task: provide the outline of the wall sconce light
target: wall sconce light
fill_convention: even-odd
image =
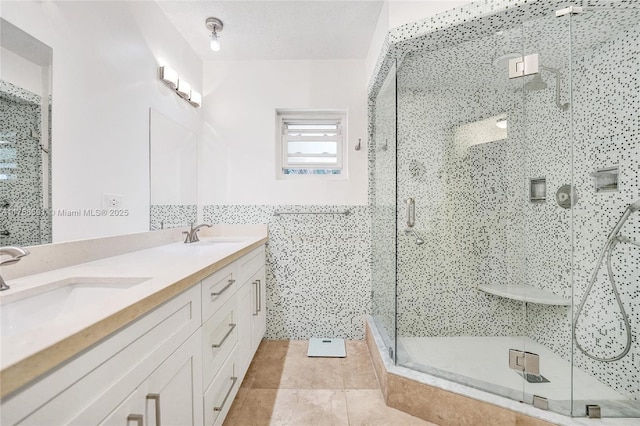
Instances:
[[[189,103],[193,106],[197,108],[201,106],[201,94],[193,90],[190,91]]]
[[[186,100],[193,106],[197,108],[201,106],[201,100],[202,102],[201,94],[193,90],[188,82],[180,78],[177,72],[171,68],[163,65],[159,70],[159,76],[162,82],[166,84],[170,88],[174,90],[177,95]]]
[[[176,71],[171,68],[163,65],[160,69],[160,79],[168,86],[173,89],[176,89],[178,85],[178,75]]]
[[[218,33],[223,30],[223,25],[222,21],[217,18],[211,17],[206,19],[205,24],[208,30],[211,32],[210,37],[210,47],[212,51],[219,51],[221,46],[220,45],[219,37]]]
[[[178,85],[176,90],[177,94],[183,98],[188,100],[190,96],[191,91],[191,87],[189,83],[181,79],[179,79]]]

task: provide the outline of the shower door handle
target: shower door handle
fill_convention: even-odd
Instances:
[[[408,228],[413,228],[415,224],[415,199],[410,197],[406,201],[406,224]]]

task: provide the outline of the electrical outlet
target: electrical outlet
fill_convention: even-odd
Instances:
[[[123,196],[119,194],[103,193],[102,204],[103,209],[118,209],[122,207],[122,202]]]

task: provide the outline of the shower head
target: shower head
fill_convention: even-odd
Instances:
[[[628,206],[628,209],[632,212],[640,210],[640,200],[637,201],[633,203]]]
[[[531,80],[524,85],[525,90],[530,91],[538,91],[546,89],[548,86],[542,79],[540,73],[537,73]]]

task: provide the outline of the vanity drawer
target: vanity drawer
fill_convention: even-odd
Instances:
[[[205,322],[229,300],[235,293],[241,281],[238,280],[238,271],[237,273],[238,262],[235,262],[214,273],[202,280],[202,322]]]
[[[238,341],[239,330],[238,325],[238,308],[235,295],[202,326],[202,353],[203,375],[203,390],[207,388],[220,369],[225,360],[234,349]]]
[[[241,383],[241,378],[237,376],[236,355],[235,349],[230,355],[209,387],[204,394],[204,422],[205,426],[222,424],[233,402]]]
[[[239,282],[242,284],[248,280],[261,268],[265,268],[265,248],[266,247],[262,246],[249,253],[244,256],[237,261],[238,265],[238,270]]]

